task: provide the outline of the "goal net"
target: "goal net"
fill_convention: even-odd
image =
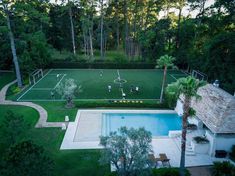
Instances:
[[[197,70],[192,70],[191,75],[197,79],[207,81],[208,80],[208,76],[204,73],[201,72]]]
[[[39,78],[40,80],[43,76],[43,73],[42,69],[38,69],[29,74],[29,83],[31,84],[35,84],[38,80],[39,82]]]

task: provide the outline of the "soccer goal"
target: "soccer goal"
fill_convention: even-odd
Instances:
[[[192,70],[191,75],[196,78],[200,80],[208,81],[206,80],[208,80],[208,76],[204,73],[201,72],[197,70]]]
[[[40,79],[43,77],[43,70],[42,69],[38,69],[29,74],[29,81],[30,85],[33,84],[34,84]]]

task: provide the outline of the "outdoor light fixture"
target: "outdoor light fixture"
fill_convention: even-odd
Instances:
[[[219,87],[219,80],[216,79],[213,84],[215,87]]]

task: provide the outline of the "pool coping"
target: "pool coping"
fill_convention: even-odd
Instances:
[[[74,139],[78,129],[79,129],[79,123],[81,115],[81,113],[87,112],[88,113],[96,112],[101,113],[101,116],[104,113],[142,113],[140,114],[148,113],[152,114],[157,113],[161,113],[176,114],[177,112],[173,110],[142,110],[134,109],[130,110],[126,109],[79,109],[77,112],[76,118],[74,122],[69,122],[68,126],[61,145],[60,148],[60,150],[74,149],[99,149],[104,148],[98,143],[101,141],[97,140],[87,141],[74,141]],[[170,138],[167,136],[153,136],[152,140],[153,139],[159,139]]]

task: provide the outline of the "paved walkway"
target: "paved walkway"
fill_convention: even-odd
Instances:
[[[15,83],[16,83],[16,80],[6,85],[1,89],[0,94],[0,104],[3,105],[12,105],[27,106],[33,108],[38,111],[39,115],[39,119],[35,126],[36,128],[51,127],[61,127],[63,122],[47,122],[47,119],[48,115],[46,110],[42,107],[34,103],[30,102],[15,102],[10,100],[6,100],[6,93],[9,87]]]

